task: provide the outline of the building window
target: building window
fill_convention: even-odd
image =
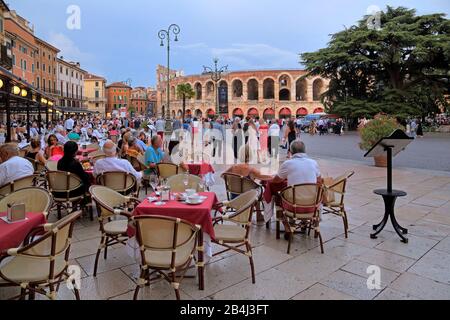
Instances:
[[[46,68],[45,64],[42,64],[42,69],[45,73],[46,70]]]
[[[48,90],[51,91],[51,80],[48,80]]]
[[[38,90],[40,86],[40,79],[41,78],[37,77],[37,82],[36,80],[37,86]]]
[[[60,70],[61,75],[63,73],[63,69],[61,65]]]
[[[42,79],[42,88],[45,92],[46,80],[45,79]]]
[[[43,57],[45,57],[45,52],[43,50],[42,54],[43,52]]]
[[[99,107],[99,103],[96,103],[95,106],[98,110]]]
[[[16,59],[15,55],[13,55],[12,60],[12,64],[15,65],[16,65]]]
[[[68,68],[66,68],[66,75],[68,75]]]
[[[34,74],[35,71],[35,67],[33,63],[32,65],[32,71]]]
[[[99,92],[97,89],[95,92],[95,98],[99,98]]]
[[[49,64],[48,69],[48,73],[51,74],[51,67]]]
[[[95,86],[98,87],[99,86],[99,82],[95,82]]]
[[[0,17],[0,33],[3,33],[4,31],[4,22],[3,17]]]
[[[28,61],[24,60],[24,69],[26,72],[27,68],[27,62]]]
[[[36,62],[36,68],[39,69],[39,62]]]

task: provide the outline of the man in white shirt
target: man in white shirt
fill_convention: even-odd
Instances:
[[[11,144],[6,144],[1,146],[0,147],[0,186],[2,186],[22,178],[30,176],[34,174],[34,170],[33,166],[30,161],[20,157],[16,146]]]
[[[73,130],[74,126],[74,122],[73,117],[68,118],[65,122],[65,125],[64,126],[66,131],[69,133]]]
[[[290,150],[292,154],[292,159],[287,161],[282,164],[277,175],[272,182],[279,183],[285,180],[287,180],[288,187],[300,184],[312,184],[321,183],[322,181],[320,170],[317,162],[307,156],[305,144],[299,140],[295,140],[291,145]]]
[[[94,168],[93,173],[95,177],[105,172],[113,172],[117,171],[129,173],[136,177],[138,184],[139,184],[142,177],[142,173],[136,171],[128,160],[122,159],[117,158],[117,147],[113,141],[109,140],[104,143],[103,148],[106,158],[96,161]]]
[[[279,147],[280,139],[280,127],[277,122],[276,120],[272,120],[272,124],[269,128],[268,133],[269,137],[268,144],[269,153],[272,157],[277,158],[278,156]]]
[[[63,131],[64,133],[64,129],[58,128],[56,130],[55,136],[57,137],[58,141],[60,144],[64,145],[67,141],[66,136],[65,138],[62,134]]]

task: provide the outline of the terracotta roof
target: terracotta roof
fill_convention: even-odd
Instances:
[[[85,76],[85,80],[101,80],[105,81],[107,80],[103,77],[92,74],[88,74]]]
[[[131,87],[126,84],[122,82],[115,82],[113,83],[112,83],[106,86],[106,88],[112,87],[116,87],[127,88],[132,89]]]

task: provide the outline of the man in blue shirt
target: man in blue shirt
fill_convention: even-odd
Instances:
[[[164,152],[161,149],[162,144],[162,140],[160,136],[158,135],[157,135],[152,138],[151,143],[152,141],[152,145],[148,147],[146,152],[145,153],[145,164],[151,169],[144,172],[147,176],[156,170],[156,165],[162,162],[165,156]]]
[[[142,149],[144,153],[147,151],[148,147],[146,144],[146,135],[144,131],[142,131],[139,135],[137,140],[136,141],[137,145]]]

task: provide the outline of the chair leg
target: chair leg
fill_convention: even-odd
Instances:
[[[106,243],[105,241],[105,237],[102,237],[100,246],[99,247],[97,251],[96,258],[95,257],[94,272],[94,277],[98,276],[97,275],[97,270],[99,257],[101,253],[101,249],[104,244]]]
[[[280,223],[279,218],[277,218],[276,223],[276,239],[279,240],[280,238]]]
[[[320,240],[321,253],[324,254],[324,250],[323,241],[320,231],[318,232],[319,242]]]
[[[29,296],[29,300],[35,300],[35,294],[34,287],[30,287]]]
[[[266,229],[270,229],[270,221],[266,223]]]
[[[142,284],[138,284],[136,287],[133,298],[133,300],[137,300],[140,288],[141,288]],[[145,280],[147,277],[147,270],[144,270],[141,268],[140,278],[139,281]]]
[[[107,258],[107,252],[108,248],[107,244],[109,239],[107,236],[105,241],[104,256],[105,261]]]
[[[81,300],[80,297],[79,290],[75,287],[75,283],[73,284],[74,286],[74,294],[77,301]]]
[[[288,235],[289,235],[288,241],[288,245],[287,254],[290,254],[291,244],[293,240],[294,236],[294,233],[290,231],[289,231]]]
[[[58,220],[61,220],[62,218],[61,210],[61,206],[58,202],[57,207],[57,212]]]
[[[342,211],[342,216],[344,224],[345,236],[346,240],[348,237],[348,220],[347,215],[345,210]]]
[[[256,282],[255,273],[254,262],[253,258],[251,245],[247,242],[246,243],[247,253],[249,254],[250,268],[251,266],[252,283],[255,284]]]

